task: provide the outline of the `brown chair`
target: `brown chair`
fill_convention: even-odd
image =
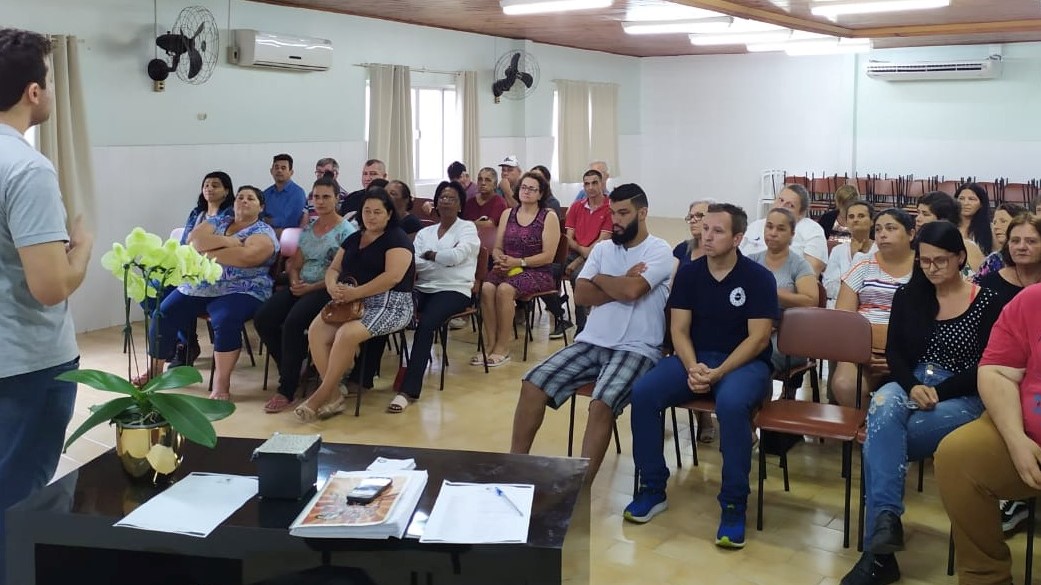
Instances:
[[[525,307],[525,334],[523,356],[523,361],[527,361],[529,341],[533,341],[533,332],[536,300],[542,297],[561,295],[561,287],[562,273],[559,277],[555,277],[555,285],[554,289],[523,296],[518,296],[517,300]],[[561,267],[565,266],[569,248],[566,236],[562,232],[555,256],[553,261]],[[566,329],[563,337],[565,347],[569,343]]]
[[[476,327],[478,338],[478,346],[483,358],[485,374],[489,373],[486,351],[483,334],[483,315],[481,311],[480,295],[482,286],[487,276],[490,252],[488,248],[482,246],[479,251],[475,273],[474,285],[472,289],[472,305],[465,310],[452,316],[440,326],[438,333],[441,341],[442,359],[439,392],[444,390],[445,370],[449,366],[447,347],[448,341],[449,323],[454,319],[471,317],[476,319]]]
[[[576,407],[576,396],[582,396],[592,398],[595,385],[591,383],[579,387],[570,399],[570,411],[567,454],[570,458],[573,453],[573,445]],[[617,425],[617,421],[613,421],[613,435],[616,447],[616,453],[621,454],[619,433]]]
[[[871,358],[871,328],[869,322],[858,313],[818,308],[792,308],[783,313],[778,333],[778,350],[787,355],[799,355],[817,359],[857,363],[857,390],[856,408],[796,400],[785,397],[765,404],[756,417],[755,424],[762,431],[771,431],[799,436],[803,435],[843,441],[842,475],[845,480],[844,536],[843,547],[849,547],[852,477],[852,452],[857,433],[865,419],[865,412],[861,408],[861,376],[863,365],[869,363]],[[758,506],[757,530],[763,529],[763,488],[766,472],[766,448],[759,449]]]

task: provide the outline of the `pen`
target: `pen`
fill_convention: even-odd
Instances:
[[[520,516],[524,516],[523,512],[507,495],[503,490],[497,486],[492,488],[493,492],[499,497],[505,500]]]

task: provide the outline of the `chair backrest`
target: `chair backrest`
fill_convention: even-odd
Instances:
[[[497,227],[485,227],[478,229],[478,235],[481,242],[481,246],[486,248],[489,252],[495,248],[497,236]]]
[[[811,307],[788,308],[783,314],[778,329],[778,351],[786,355],[795,355],[804,357],[859,364],[868,364],[872,358],[871,337],[871,324],[857,312]]]
[[[567,237],[562,232],[554,258],[554,262],[560,265],[563,269],[566,265],[569,248]]]
[[[827,292],[825,287],[819,279],[817,282],[818,294],[818,308],[826,308],[827,304]]]
[[[288,258],[294,256],[299,246],[299,240],[302,233],[302,228],[285,228],[283,231],[279,240],[280,252],[282,256]]]
[[[476,267],[474,284],[472,288],[472,293],[476,301],[479,301],[479,294],[484,281],[486,280],[489,268],[490,249],[482,245],[479,250],[478,258]]]
[[[185,231],[185,227],[180,227],[172,230],[170,234],[169,238],[174,240],[180,242],[183,236]]]

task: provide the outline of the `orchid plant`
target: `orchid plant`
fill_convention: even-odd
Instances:
[[[125,245],[117,242],[101,259],[101,264],[123,283],[124,311],[124,337],[128,358],[127,378],[99,370],[75,370],[63,373],[58,379],[85,384],[96,389],[124,395],[91,408],[92,415],[65,442],[65,449],[90,429],[106,421],[127,426],[146,426],[165,422],[187,439],[208,447],[216,446],[216,435],[212,422],[229,416],[234,410],[233,403],[183,394],[162,392],[201,382],[203,378],[196,368],[183,366],[172,368],[163,373],[151,372],[148,381],[139,388],[129,381],[135,366],[135,360],[131,318],[132,302],[153,299],[154,307],[159,307],[168,287],[184,284],[197,284],[219,280],[223,269],[216,261],[201,254],[189,245],[182,245],[175,239],[164,240],[136,226],[126,237]],[[149,349],[158,342],[145,333],[146,359],[151,364]],[[160,319],[161,313],[156,309],[154,315],[145,314],[145,331],[149,331],[149,318]]]

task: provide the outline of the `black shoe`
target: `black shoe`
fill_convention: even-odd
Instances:
[[[840,585],[887,585],[899,581],[901,577],[898,565],[893,554],[879,555],[865,552],[853,568],[840,580]]]
[[[895,552],[904,550],[904,539],[902,525],[899,516],[890,511],[882,511],[875,522],[875,528],[864,550],[879,555],[891,554]]]
[[[1015,530],[1019,524],[1028,518],[1028,507],[1026,501],[1011,500],[1001,501],[1002,525],[1002,530],[1007,533]]]
[[[564,319],[557,319],[555,327],[549,336],[549,339],[558,339],[563,338],[567,329],[574,327],[573,323]]]
[[[173,358],[168,361],[168,368],[173,368],[186,365],[187,355],[187,345],[178,342],[175,349],[175,354]]]

